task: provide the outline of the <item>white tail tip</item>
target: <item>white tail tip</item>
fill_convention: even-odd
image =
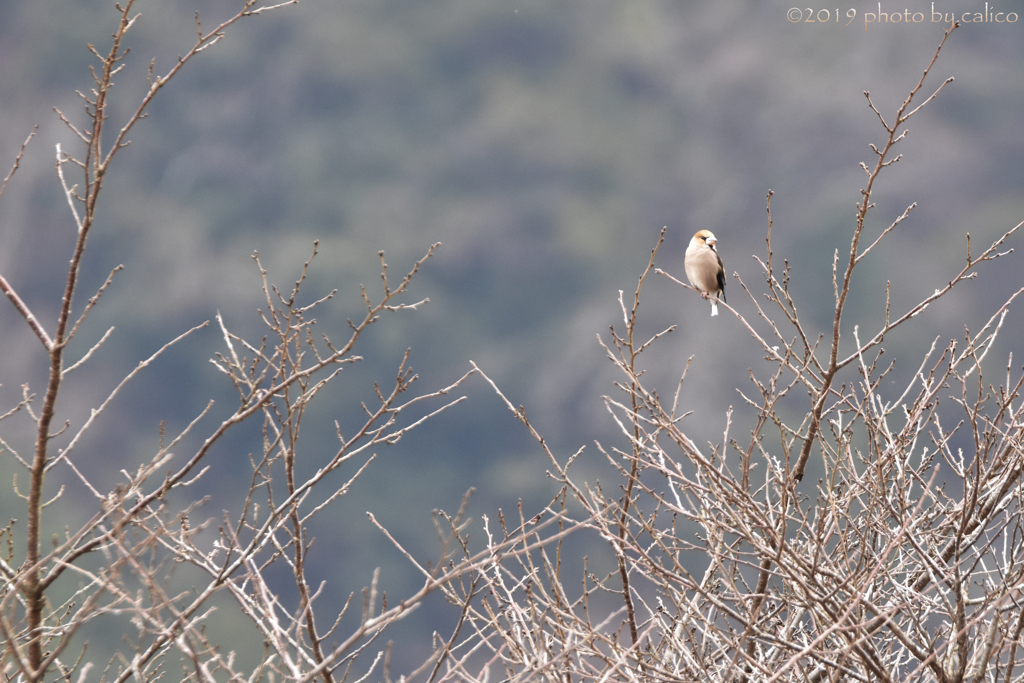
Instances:
[[[718,309],[717,304],[713,302],[711,306],[711,317],[719,316],[718,315]]]

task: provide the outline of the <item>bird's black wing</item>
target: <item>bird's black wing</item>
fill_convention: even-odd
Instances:
[[[716,250],[716,254],[718,261],[718,266],[717,281],[718,287],[722,301],[726,303],[725,290],[725,277],[726,279],[724,268],[720,255],[718,255]]]

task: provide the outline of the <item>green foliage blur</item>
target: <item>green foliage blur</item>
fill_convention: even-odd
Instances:
[[[379,288],[378,250],[385,250],[392,277],[400,277],[433,241],[444,243],[411,288],[428,306],[384,318],[363,342],[365,359],[307,417],[309,467],[332,452],[335,427],[373,396],[373,381],[389,382],[407,346],[423,390],[437,390],[479,363],[565,457],[587,444],[580,467],[607,474],[592,441],[618,441],[600,397],[614,394],[613,375],[594,337],[622,321],[617,292],[630,294],[663,225],[669,228],[658,266],[682,278],[682,253],[696,229],[713,229],[728,272],[727,300],[751,319],[756,315],[733,272],[758,296],[763,280],[751,255],[764,253],[766,192],[772,188],[776,259],[788,259],[801,313],[823,330],[832,323],[832,252],[848,250],[856,200],[882,130],[862,92],[890,115],[916,82],[942,36],[939,24],[792,23],[778,2],[647,0],[359,0],[304,2],[278,13],[243,22],[170,84],[111,171],[85,261],[79,308],[115,265],[126,266],[76,342],[76,359],[113,324],[118,329],[58,405],[67,419],[81,419],[128,371],[172,337],[221,311],[230,327],[259,339],[260,276],[249,255],[257,250],[274,283],[288,290],[317,238],[322,246],[304,290],[309,301],[339,289],[317,320],[320,331],[340,338],[362,308],[358,285]],[[893,311],[901,311],[946,282],[964,261],[965,232],[986,245],[1024,215],[1023,23],[967,25],[952,37],[938,63],[932,89],[950,74],[957,80],[913,123],[900,161],[885,178],[868,232],[873,238],[912,201],[918,206],[855,280],[849,321],[870,329],[883,319],[886,282],[891,282]],[[535,509],[554,493],[542,454],[481,381],[469,401],[383,453],[357,488],[337,505],[336,525],[318,530],[313,558],[338,604],[383,565],[384,588],[397,599],[420,580],[364,517],[370,510],[424,561],[437,547],[428,515],[433,508],[455,509],[464,490],[476,486],[475,515]],[[74,227],[54,173],[54,144],[73,150],[76,141],[50,110],[53,105],[80,123],[82,107],[74,91],[90,88],[88,42],[104,52],[116,17],[112,2],[41,0],[0,9],[0,162],[5,172],[34,124],[41,127],[0,204],[0,268],[46,324],[55,319]],[[728,313],[711,321],[704,301],[658,277],[640,313],[651,334],[678,325],[644,360],[655,385],[670,393],[692,355],[685,394],[709,401],[687,424],[697,440],[720,440],[728,406],[745,409],[737,392],[762,362]],[[106,485],[156,448],[160,421],[180,430],[212,398],[231,407],[232,390],[207,361],[223,342],[212,327],[181,346],[135,381],[81,448],[89,473]],[[144,91],[150,58],[161,72],[192,45],[196,9],[205,28],[230,13],[234,2],[145,2],[114,95],[123,121]],[[934,336],[961,337],[964,324],[974,329],[1022,282],[1016,254],[937,306],[913,333],[895,335],[886,350],[907,374]],[[40,394],[46,356],[10,305],[0,306],[0,412],[17,400],[26,381]],[[247,487],[247,454],[259,446],[257,425],[241,430],[217,453],[225,469],[203,483],[213,518]],[[414,614],[396,638],[416,643],[402,653],[410,664],[426,654],[429,632],[452,619],[437,600],[432,611]],[[79,495],[68,472],[56,471],[47,486],[70,485],[48,523],[94,504]],[[0,465],[0,513],[16,518],[18,500],[8,489],[15,464],[6,455]],[[1022,338],[1022,320],[1011,315],[1003,356]],[[31,429],[11,448],[30,450]]]

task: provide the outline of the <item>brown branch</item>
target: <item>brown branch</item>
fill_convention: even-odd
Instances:
[[[828,364],[822,379],[822,386],[818,393],[811,412],[811,421],[797,461],[792,471],[793,482],[798,482],[802,480],[810,453],[819,431],[821,417],[831,385],[840,366],[838,360],[842,316],[849,292],[853,271],[858,261],[858,247],[865,224],[867,213],[873,205],[871,199],[874,184],[882,170],[889,165],[887,157],[892,148],[906,133],[898,133],[900,126],[924,105],[935,97],[941,88],[911,113],[905,114],[913,99],[922,86],[929,71],[935,63],[946,40],[959,24],[954,24],[944,35],[929,64],[918,83],[898,110],[894,124],[886,127],[888,134],[885,144],[880,151],[876,149],[877,159],[874,169],[869,172],[867,185],[862,191],[863,198],[858,207],[854,232],[833,319],[830,354]],[[872,109],[878,113],[870,101],[869,94],[864,92]],[[880,120],[884,121],[879,113]]]

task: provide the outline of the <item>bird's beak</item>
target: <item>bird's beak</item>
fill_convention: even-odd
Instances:
[[[716,238],[713,238],[706,240],[707,245],[713,247],[717,242]]]

